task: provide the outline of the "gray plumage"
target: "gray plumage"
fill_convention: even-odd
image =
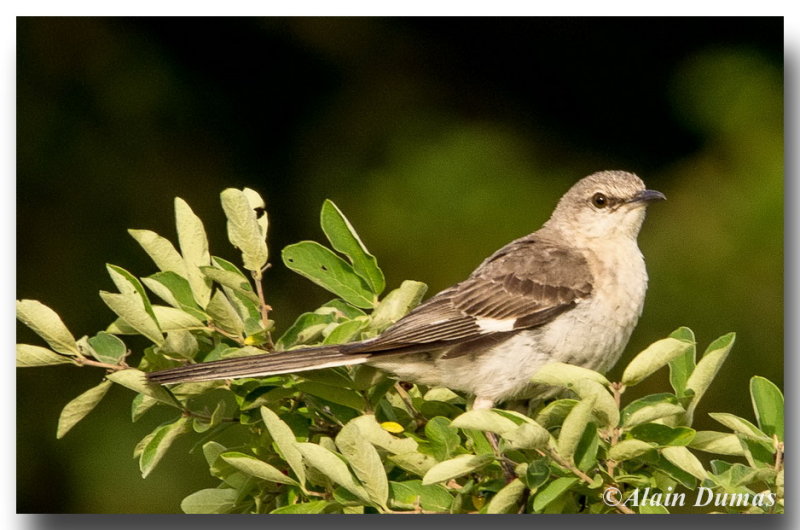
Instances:
[[[461,390],[476,396],[475,407],[488,407],[503,400],[530,397],[543,391],[529,382],[538,368],[551,361],[567,362],[606,372],[617,361],[642,311],[647,282],[643,258],[636,242],[648,202],[665,199],[661,193],[646,189],[637,175],[620,171],[604,171],[581,179],[562,197],[548,222],[540,230],[509,243],[489,257],[465,280],[433,296],[374,339],[349,344],[314,347],[184,366],[148,374],[149,380],[164,384],[181,382],[270,375],[365,363],[386,371],[403,380]]]

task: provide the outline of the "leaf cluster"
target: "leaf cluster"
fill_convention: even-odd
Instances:
[[[220,194],[231,243],[241,251],[243,269],[210,253],[202,222],[182,199],[175,199],[178,246],[149,230],[129,231],[159,270],[141,278],[114,264],[106,267],[117,292],[99,293],[116,318],[94,336],[75,339],[55,311],[35,300],[17,301],[17,317],[50,346],[17,344],[17,367],[69,364],[102,368],[102,381],[67,403],[58,421],[57,436],[62,438],[99,403],[115,383],[134,392],[130,416],[135,423],[156,406],[173,410],[174,416],[145,435],[133,448],[143,477],[150,476],[178,438],[193,438],[219,486],[194,492],[179,504],[185,513],[666,513],[668,506],[631,504],[634,493],[647,487],[654,495],[705,488],[714,494],[769,498],[771,504],[713,505],[706,510],[761,513],[783,511],[783,395],[771,381],[754,376],[750,388],[756,423],[727,413],[710,414],[725,430],[699,431],[691,428],[700,402],[732,349],[736,336],[729,333],[712,342],[698,359],[694,334],[684,327],[640,352],[625,368],[620,382],[613,383],[597,372],[561,363],[548,364],[535,375],[533,383],[560,390],[559,398],[544,405],[511,404],[507,409],[468,410],[466,397],[450,390],[395,382],[368,365],[350,366],[273,377],[177,384],[169,388],[148,383],[145,372],[187,364],[322,344],[352,342],[376,336],[419,303],[427,286],[408,280],[384,296],[386,277],[343,213],[329,200],[322,206],[321,225],[330,247],[308,240],[285,247],[281,255],[284,265],[334,294],[334,299],[300,316],[273,341],[274,325],[262,282],[268,264],[267,217],[261,197],[252,190],[229,189]],[[667,367],[672,391],[624,401],[624,391]],[[134,356],[122,339],[129,334],[143,336],[152,344]],[[620,493],[609,498],[609,487]]]

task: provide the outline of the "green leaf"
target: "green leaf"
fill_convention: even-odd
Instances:
[[[536,449],[545,447],[548,443],[550,439],[550,435],[548,431],[536,423],[526,423],[517,426],[514,430],[503,433],[502,437],[509,442],[512,448],[525,449]]]
[[[548,429],[561,425],[569,412],[577,403],[578,401],[574,399],[560,399],[552,402],[539,411],[535,419],[536,423]]]
[[[539,369],[533,376],[532,381],[536,383],[541,383],[553,386],[558,386],[572,389],[583,381],[588,380],[598,383],[603,386],[608,387],[610,383],[607,378],[598,372],[577,366],[559,362],[551,362]]]
[[[635,357],[628,365],[624,371],[621,381],[625,386],[633,386],[663,367],[667,365],[672,360],[685,355],[690,352],[694,345],[675,338],[671,337],[657,341],[649,346]]]
[[[219,455],[224,461],[245,474],[267,481],[277,483],[292,485],[299,485],[296,481],[273,466],[259,459],[241,452],[231,451]]]
[[[73,427],[91,412],[102,399],[113,384],[109,381],[105,380],[96,386],[91,388],[74,399],[67,404],[62,411],[59,418],[57,432],[57,438],[59,439],[66,435],[69,430]]]
[[[516,431],[518,427],[517,423],[491,410],[481,409],[464,412],[452,421],[451,426],[466,429],[470,429],[493,432],[503,435],[512,431]]]
[[[182,198],[175,198],[176,227],[178,235],[179,244],[186,270],[186,277],[191,287],[194,298],[201,307],[205,307],[209,302],[211,294],[211,287],[210,283],[203,274],[200,267],[210,265],[210,257],[205,229],[201,220],[194,213],[187,203]]]
[[[36,300],[17,300],[16,305],[16,318],[45,340],[54,351],[65,355],[78,355],[79,352],[76,341],[56,312],[47,306]]]
[[[160,348],[160,352],[168,355],[175,356],[185,359],[193,359],[199,349],[199,345],[197,340],[191,332],[184,330],[175,330],[167,333],[166,339],[164,343]]]
[[[760,376],[753,376],[750,381],[750,391],[753,407],[759,427],[768,436],[776,435],[780,441],[784,441],[784,396],[778,387],[768,379]]]
[[[670,382],[675,392],[676,396],[680,398],[684,397],[688,379],[696,365],[696,342],[694,334],[692,330],[686,327],[681,327],[669,335],[671,337],[693,345],[684,354],[673,359],[669,362]]]
[[[412,480],[401,482],[390,482],[390,502],[393,508],[414,510],[418,506],[427,512],[447,513],[452,504],[453,498],[446,488],[438,484],[423,485],[420,480]]]
[[[145,445],[139,459],[140,470],[143,478],[147,477],[161,460],[172,443],[181,435],[187,432],[191,429],[189,419],[182,417],[174,422],[159,426],[153,432],[152,438]]]
[[[563,457],[569,461],[573,461],[573,456],[580,440],[589,422],[592,418],[592,413],[594,405],[594,397],[590,396],[575,405],[564,420],[558,440],[558,453]]]
[[[622,412],[622,424],[627,427],[633,427],[639,424],[650,422],[657,419],[668,417],[675,414],[681,414],[685,410],[677,404],[677,399],[673,394],[665,393],[653,394],[636,400],[627,405]]]
[[[440,461],[444,461],[454,455],[461,442],[457,429],[451,425],[451,421],[447,418],[439,416],[429,420],[425,426],[425,434],[429,442],[435,458]]]
[[[582,470],[587,471],[595,467],[597,460],[597,455],[600,445],[600,440],[597,427],[594,422],[590,422],[585,429],[581,438],[578,443],[573,457],[576,467]]]
[[[518,504],[526,488],[525,484],[518,478],[511,481],[496,494],[490,501],[486,509],[485,513],[491,514],[514,513],[518,512]]]
[[[229,241],[237,248],[241,250],[244,267],[249,270],[260,272],[267,262],[268,258],[268,251],[265,238],[267,234],[261,230],[256,213],[244,192],[233,188],[227,188],[221,194],[221,203],[227,219],[227,231]]]
[[[178,405],[173,397],[160,385],[148,382],[144,372],[131,368],[114,372],[105,376],[110,380],[136,392],[144,394],[153,398],[160,402],[173,406]]]
[[[578,478],[569,478],[563,477],[554,480],[545,487],[534,497],[533,508],[535,512],[540,512],[566,492],[575,484],[578,482]]]
[[[204,266],[200,269],[207,278],[218,283],[223,286],[243,295],[254,303],[259,303],[258,295],[253,291],[250,283],[246,277],[241,272],[222,269],[215,266]],[[213,257],[213,259],[216,263],[220,258]]]
[[[531,461],[526,470],[524,480],[528,487],[535,493],[540,487],[546,483],[550,476],[550,468],[545,459],[538,459]]]
[[[608,452],[608,457],[613,460],[618,461],[624,461],[633,459],[655,448],[653,445],[644,441],[633,439],[627,439],[619,442],[611,447]]]
[[[123,341],[111,334],[101,331],[95,336],[88,339],[88,343],[92,348],[98,361],[115,365],[126,356],[127,349]]]
[[[735,456],[744,456],[744,451],[740,439],[736,434],[711,431],[697,431],[694,438],[689,445],[690,448],[716,454]]]
[[[686,385],[687,391],[693,391],[693,396],[689,404],[686,408],[686,424],[690,426],[693,419],[694,412],[700,400],[707,390],[727,357],[735,341],[736,333],[729,333],[717,339],[710,344],[699,362],[689,378]]]
[[[181,508],[185,514],[219,514],[230,513],[236,505],[239,494],[235,489],[227,488],[208,488],[192,493],[181,501]]]
[[[197,306],[192,294],[191,288],[187,280],[183,277],[172,271],[160,272],[142,278],[141,280],[149,289],[163,300],[174,307],[181,309],[187,307],[196,308]]]
[[[576,381],[574,385],[570,387],[582,400],[591,397],[594,399],[594,409],[596,417],[604,427],[615,427],[619,424],[620,414],[617,404],[613,397],[606,388],[594,380],[590,379]]]
[[[126,295],[138,295],[141,299],[141,304],[148,313],[153,316],[151,303],[141,282],[133,274],[121,267],[111,264],[106,264],[106,268],[113,282],[121,294]]]
[[[772,446],[772,440],[764,432],[747,420],[729,413],[709,413],[709,416],[729,428],[735,432],[755,441],[761,442],[767,446]]]
[[[276,346],[277,350],[284,350],[307,342],[317,337],[328,324],[334,321],[334,317],[332,314],[302,313],[296,320],[283,334],[277,341]],[[311,334],[308,330],[315,329],[317,333]]]
[[[206,327],[204,323],[187,310],[178,309],[173,307],[158,305],[153,305],[152,308],[157,322],[162,331],[166,332],[182,330],[190,330],[203,329]]]
[[[701,462],[685,447],[681,446],[664,447],[660,450],[662,455],[673,464],[701,481],[708,478],[708,474],[703,467]]]
[[[308,501],[310,502],[292,504],[280,507],[271,511],[270,514],[316,514],[323,513],[328,506],[332,504],[331,502],[323,500],[318,500],[316,501]]]
[[[389,493],[389,485],[382,461],[375,447],[362,436],[357,425],[351,421],[345,425],[336,437],[336,445],[360,481],[372,502],[378,506],[386,509]]]
[[[25,344],[16,344],[16,367],[36,367],[61,364],[72,364],[70,357],[60,354],[46,348],[40,346]]]
[[[401,468],[417,476],[423,477],[437,462],[433,457],[417,452],[408,452],[388,456],[389,460]]]
[[[452,459],[441,462],[432,467],[425,475],[422,480],[422,484],[425,485],[448,481],[454,478],[457,478],[483,468],[494,460],[493,455],[475,455],[463,454]]]
[[[143,394],[137,394],[132,401],[131,408],[131,421],[134,422],[138,421],[145,413],[158,403],[158,401],[151,397]]]
[[[244,329],[244,324],[238,313],[225,295],[220,291],[215,291],[207,305],[206,310],[213,321],[217,326],[227,332],[237,336],[242,336]]]
[[[332,201],[325,199],[321,213],[321,226],[326,236],[334,249],[348,257],[353,266],[355,273],[365,280],[374,294],[379,296],[385,287],[385,281],[384,274],[378,266],[375,256],[370,254],[353,227],[344,215]]]
[[[303,241],[283,248],[282,259],[287,267],[340,297],[349,303],[361,308],[373,308],[376,304],[376,297],[362,278],[355,273],[351,265],[325,247],[313,241]]]
[[[146,310],[139,295],[135,294],[120,294],[101,291],[100,296],[109,308],[129,325],[137,331],[158,345],[162,345],[164,341],[162,333],[152,314]]]
[[[340,344],[355,341],[357,341],[359,332],[366,328],[368,322],[367,318],[362,320],[355,320],[347,321],[337,325],[328,335],[323,342],[323,344]]]
[[[359,416],[349,422],[356,425],[364,438],[372,444],[392,454],[397,455],[416,452],[418,448],[417,442],[410,438],[403,438],[395,436],[383,429],[372,414]]]
[[[287,424],[280,419],[271,409],[261,406],[260,411],[261,415],[269,433],[276,445],[280,454],[289,465],[298,478],[300,483],[304,486],[306,479],[306,475],[302,457],[300,452],[297,447],[297,443],[294,434]]]
[[[363,411],[366,407],[366,401],[357,391],[347,388],[339,387],[317,382],[300,382],[295,387],[302,392],[323,398],[328,401],[348,407],[358,411]]]
[[[352,475],[344,461],[331,451],[319,445],[311,443],[297,443],[296,446],[307,463],[322,473],[335,483],[339,485],[357,497],[367,502],[370,502],[368,494]]]
[[[186,267],[182,258],[170,241],[149,230],[143,230],[129,229],[128,232],[141,246],[154,262],[161,271],[170,271],[184,278],[187,276]]]
[[[659,446],[680,445],[687,445],[691,443],[694,438],[696,433],[693,429],[686,427],[677,427],[673,428],[659,423],[643,423],[630,430],[630,435],[637,439],[658,444]]]
[[[197,417],[193,418],[192,426],[196,433],[201,433],[205,432],[221,423],[225,410],[225,401],[219,401],[215,407],[209,419]],[[192,383],[188,384],[192,386]]]

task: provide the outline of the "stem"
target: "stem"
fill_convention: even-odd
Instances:
[[[592,484],[592,479],[585,473],[570,462],[568,462],[552,450],[548,450],[547,455],[563,467],[567,468],[570,471],[582,481],[587,484]],[[633,514],[637,513],[615,499],[612,505],[621,513],[626,514]]]
[[[269,268],[270,264],[268,262],[261,271],[252,271],[252,274],[256,288],[257,295],[259,300],[259,307],[261,318],[261,323],[263,328],[266,329],[269,321],[268,317],[269,313],[272,309],[271,306],[266,303],[262,281],[263,276],[262,272]],[[267,345],[270,350],[274,349],[274,345],[271,338],[271,333],[267,332]]]
[[[233,334],[228,332],[217,326],[213,322],[206,327],[213,332],[218,333],[234,341],[240,345],[244,347],[245,343],[242,337]]]
[[[116,365],[102,362],[98,361],[85,357],[81,357],[74,359],[81,365],[92,366],[97,367],[104,368],[111,371],[117,371],[124,370],[130,367],[123,361]]]
[[[612,392],[617,408],[619,409],[621,405],[621,396],[627,387],[619,382],[612,383],[610,388]],[[610,434],[610,439],[609,441],[611,447],[618,442],[621,431],[619,427],[612,427]],[[608,475],[613,479],[613,473],[617,464],[617,462],[613,460],[609,460],[606,462]]]
[[[776,472],[780,471],[781,467],[783,463],[784,443],[778,440],[777,435],[773,435],[773,441],[776,452],[774,468]]]

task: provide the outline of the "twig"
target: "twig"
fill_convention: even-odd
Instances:
[[[74,358],[77,364],[97,367],[104,368],[111,371],[117,371],[124,370],[130,367],[124,361],[120,361],[119,364],[114,364],[106,363],[98,361],[82,356],[80,357],[76,357]]]
[[[262,272],[267,270],[271,264],[267,263],[261,271],[253,271],[252,274],[256,288],[257,294],[259,301],[259,307],[261,318],[261,323],[263,328],[266,329],[268,325],[269,318],[268,317],[269,313],[272,309],[271,306],[266,303],[262,281]],[[270,350],[274,349],[274,345],[271,338],[271,333],[267,331],[267,343]]]
[[[560,455],[549,449],[546,454],[564,468],[565,467],[582,481],[587,484],[592,484],[593,480],[588,475],[571,463],[566,461]],[[632,510],[614,498],[611,505],[621,513],[626,514],[635,514],[636,512]]]

